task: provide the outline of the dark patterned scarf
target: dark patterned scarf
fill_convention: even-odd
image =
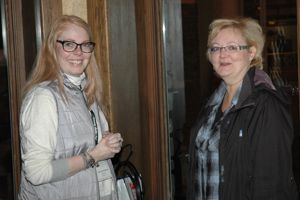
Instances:
[[[219,150],[220,130],[220,124],[224,117],[233,106],[236,105],[240,93],[241,85],[233,98],[231,105],[223,114],[220,118],[216,120],[216,117],[221,105],[224,96],[226,92],[226,87],[223,81],[219,87],[214,93],[211,97],[206,107],[212,107],[212,111],[210,112],[202,126],[199,130],[196,139],[196,149],[197,153],[196,170],[195,195],[195,199],[202,200],[218,200],[219,176],[219,155],[218,148]]]

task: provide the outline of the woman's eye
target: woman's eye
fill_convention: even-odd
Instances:
[[[92,43],[88,42],[87,43],[83,43],[82,46],[85,47],[92,47],[93,46]]]
[[[211,47],[210,50],[212,52],[216,52],[220,50],[220,47]]]
[[[76,44],[72,42],[65,42],[64,45],[70,47],[74,47]]]
[[[227,49],[230,51],[234,51],[238,50],[238,46],[233,45],[229,45],[228,47],[227,45]]]

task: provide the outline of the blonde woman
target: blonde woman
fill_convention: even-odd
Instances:
[[[262,69],[262,54],[264,43],[264,37],[261,26],[254,20],[249,18],[239,19],[217,19],[210,24],[209,31],[207,56],[212,65],[215,72],[222,80],[220,85],[210,98],[195,125],[192,131],[190,143],[190,157],[188,187],[188,199],[195,200],[295,200],[297,191],[292,169],[292,154],[291,150],[293,137],[293,127],[291,117],[287,109],[288,101],[280,91],[274,87],[269,77]]]
[[[110,159],[120,151],[123,139],[119,133],[109,133],[107,122],[101,108],[101,82],[98,69],[93,52],[95,45],[92,39],[90,28],[86,22],[77,16],[62,16],[54,23],[39,52],[34,69],[25,87],[25,92],[20,115],[20,128],[22,165],[21,180],[19,199],[25,200],[82,199],[87,200],[110,199],[117,199],[115,174]]]

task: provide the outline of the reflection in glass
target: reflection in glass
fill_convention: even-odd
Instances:
[[[182,199],[185,194],[182,190],[184,189],[184,182],[182,178],[186,171],[186,163],[187,165],[185,154],[182,150],[183,136],[183,125],[185,121],[185,104],[184,81],[183,55],[181,24],[181,1],[179,0],[172,1],[164,0],[163,3],[163,31],[164,63],[166,86],[167,112],[169,147],[170,170],[172,199]]]
[[[41,41],[40,10],[40,0],[27,0],[26,3],[22,3],[22,12],[23,30],[25,54],[25,59],[26,77],[30,74],[37,52],[37,48],[39,48]]]

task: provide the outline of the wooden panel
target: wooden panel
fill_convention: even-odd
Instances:
[[[88,21],[91,25],[95,37],[96,45],[96,49],[95,53],[98,63],[100,63],[100,69],[103,82],[103,88],[104,92],[103,103],[107,110],[110,127],[112,131],[121,133],[124,139],[124,145],[128,144],[132,144],[134,153],[130,159],[140,172],[142,170],[143,156],[140,150],[143,146],[141,140],[141,138],[144,133],[141,129],[140,124],[140,113],[139,96],[138,73],[136,37],[135,13],[134,0],[125,0],[121,2],[117,0],[112,0],[108,1],[89,1],[88,7],[89,13]]]
[[[115,127],[112,120],[111,105],[110,106],[111,98],[111,81],[110,74],[111,72],[109,67],[110,65],[108,37],[108,33],[107,8],[107,4],[106,0],[87,0],[88,18],[88,23],[91,25],[94,38],[94,40],[96,43],[95,52],[96,60],[100,67],[100,71],[103,84],[103,107],[109,122],[110,127]]]
[[[25,67],[24,45],[23,31],[22,16],[22,7],[21,0],[17,0],[13,1],[5,1],[6,28],[7,44],[7,56],[9,88],[10,108],[11,125],[12,143],[12,156],[13,174],[14,194],[16,198],[19,188],[21,164],[20,161],[19,134],[19,117],[18,119],[21,99],[21,88],[25,81],[25,76],[26,72]],[[10,48],[12,47],[18,47],[16,48]]]
[[[155,200],[160,199],[170,199],[169,176],[168,168],[169,164],[167,153],[168,144],[167,139],[166,115],[165,110],[165,103],[164,99],[165,95],[164,79],[163,74],[162,43],[161,39],[162,27],[161,11],[161,1],[138,0],[136,4],[137,33],[138,49],[139,78],[140,86],[141,120],[142,130],[144,130],[144,134],[142,139],[143,145],[142,151],[144,164],[144,178],[146,190],[146,199],[151,199]]]
[[[142,155],[140,150],[143,146],[141,140],[142,136],[144,132],[140,125],[140,110],[139,89],[137,55],[136,21],[135,16],[135,0],[124,0],[120,2],[119,0],[109,0],[107,5],[108,11],[109,36],[110,64],[111,91],[112,96],[111,103],[111,108],[113,125],[112,130],[116,131],[121,133],[124,139],[124,145],[128,144],[132,144],[133,149],[133,153],[130,160],[140,171],[142,167]]]
[[[21,165],[20,161],[19,134],[19,112],[21,104],[22,94],[22,87],[26,80],[27,70],[25,64],[26,64],[25,55],[24,36],[23,21],[19,19],[23,19],[22,12],[22,0],[16,0],[12,1],[8,0],[4,1],[6,22],[7,50],[8,77],[9,83],[10,115],[11,126],[12,152],[13,179],[14,191],[14,195],[16,199],[19,189],[20,177]],[[49,25],[52,21],[61,11],[60,1],[56,0],[42,0],[41,3],[42,8],[43,15],[42,13],[43,33],[48,30]]]
[[[40,0],[41,10],[41,28],[43,39],[49,31],[51,26],[51,23],[58,17],[62,15],[62,0]]]
[[[227,1],[221,0],[214,0],[215,4],[215,10],[214,12],[216,13],[217,17],[236,17],[240,16],[242,11],[241,8],[241,1],[239,0],[225,0]]]

